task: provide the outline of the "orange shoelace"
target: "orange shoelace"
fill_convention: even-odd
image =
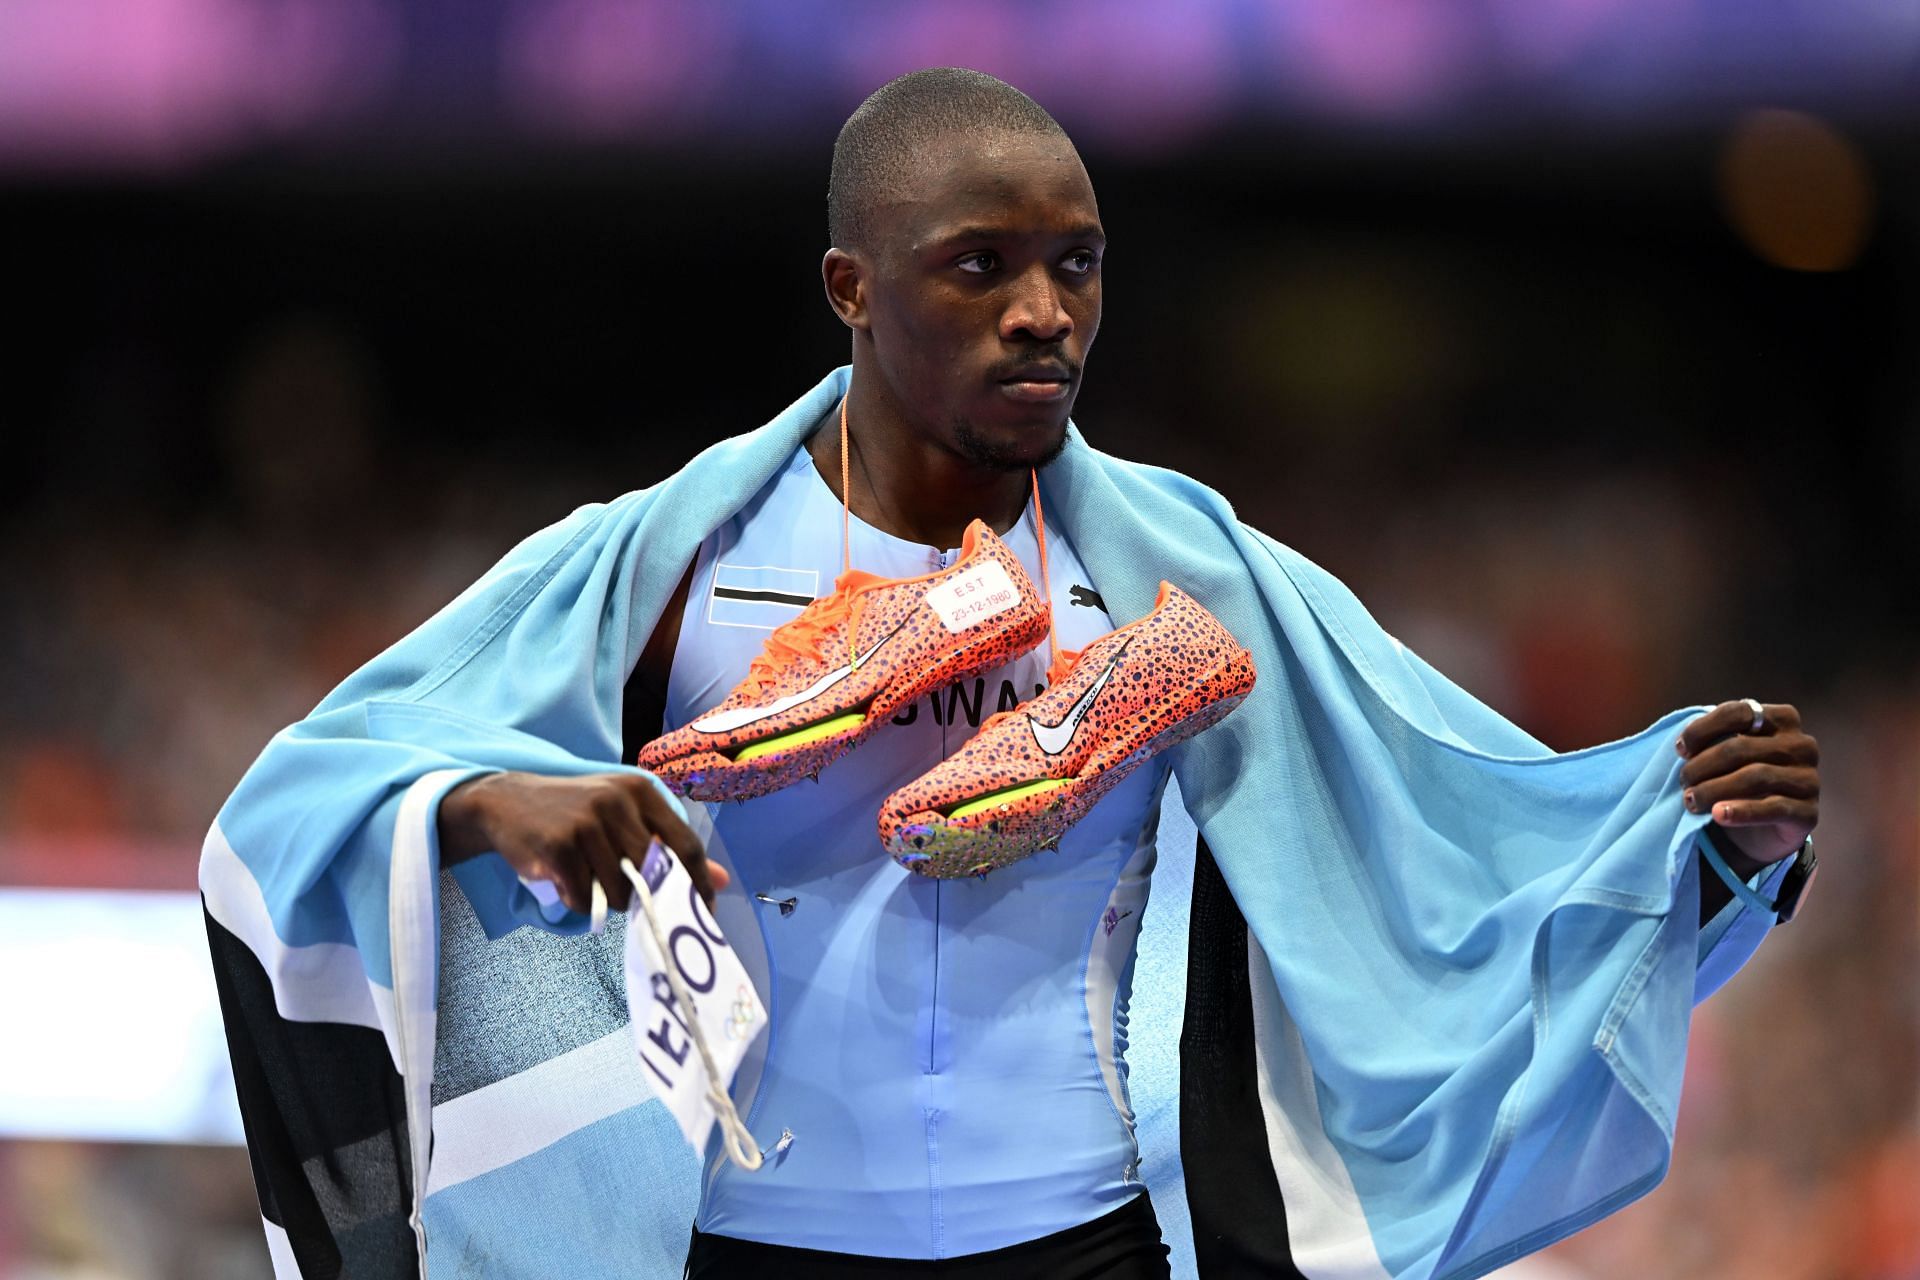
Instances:
[[[1047,679],[1049,687],[1069,668],[1077,654],[1063,654],[1057,639],[1057,624],[1052,610],[1045,522],[1036,469],[1030,469],[1030,473],[1042,582],[1043,603],[1048,607],[1049,626],[1048,635],[1050,658]],[[1063,655],[1066,660],[1063,666]]]
[[[797,619],[776,631],[769,641],[765,652],[750,664],[749,677],[757,679],[759,688],[764,688],[776,677],[780,654],[816,660],[821,656],[820,645],[832,627],[845,619],[849,667],[857,669],[858,598],[862,588],[878,580],[862,573],[857,581],[850,554],[850,459],[848,415],[848,396],[843,396],[839,414],[841,487],[843,504],[843,573],[836,581],[835,593],[812,602]],[[1036,469],[1030,471],[1042,583],[1043,602],[1048,606],[1050,663],[1047,678],[1049,687],[1068,671],[1079,654],[1060,649],[1052,611],[1045,523]]]
[[[769,637],[761,653],[751,660],[747,674],[757,693],[776,683],[784,669],[796,660],[817,661],[824,657],[823,645],[835,628],[844,623],[850,639],[857,632],[862,594],[857,588],[865,583],[849,583],[849,575],[843,575],[832,594],[814,600],[793,620],[774,631]],[[854,656],[850,648],[850,666]]]

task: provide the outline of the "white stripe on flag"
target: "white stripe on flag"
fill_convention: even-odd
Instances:
[[[275,1280],[303,1280],[287,1233],[283,1227],[263,1217],[262,1222],[265,1233]]]
[[[383,1031],[397,1071],[402,1063],[393,1033],[392,992],[368,979],[358,949],[344,943],[319,943],[290,946],[278,936],[258,882],[215,822],[204,841],[199,877],[204,902],[212,918],[246,945],[266,971],[279,1015],[292,1021],[344,1023]]]
[[[1258,1086],[1273,1165],[1286,1210],[1288,1236],[1295,1266],[1312,1280],[1391,1280],[1374,1246],[1360,1202],[1344,1163],[1324,1132],[1312,1070],[1300,1033],[1281,999],[1269,965],[1256,937],[1248,930],[1248,958]],[[1262,1051],[1268,1046],[1280,1046],[1278,1055]]]
[[[407,1120],[412,1176],[412,1202],[409,1220],[416,1238],[420,1278],[428,1277],[427,1244],[423,1215],[430,1163],[432,1114],[431,1091],[437,1030],[438,904],[436,868],[438,802],[442,794],[477,771],[469,768],[430,772],[408,787],[396,818],[389,873],[389,947],[394,996],[394,1036],[397,1042]]]
[[[522,1159],[591,1124],[654,1098],[635,1056],[631,1029],[624,1027],[521,1072],[434,1107],[433,1116],[435,1140],[427,1188],[428,1196]]]

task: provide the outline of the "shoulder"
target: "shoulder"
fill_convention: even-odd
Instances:
[[[1081,494],[1098,494],[1130,504],[1144,504],[1142,515],[1171,508],[1199,512],[1221,523],[1238,522],[1231,502],[1223,493],[1183,472],[1162,466],[1130,460],[1103,451],[1090,444],[1077,426],[1070,423],[1068,443],[1056,463],[1043,473],[1043,482],[1056,479],[1061,486]]]

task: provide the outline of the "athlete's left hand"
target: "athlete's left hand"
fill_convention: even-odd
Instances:
[[[1687,761],[1681,772],[1685,808],[1698,814],[1706,811],[1753,865],[1739,870],[1746,876],[1795,852],[1818,822],[1818,742],[1802,729],[1800,715],[1792,704],[1763,704],[1762,726],[1755,731],[1753,710],[1745,700],[1725,702],[1685,725],[1675,748]]]

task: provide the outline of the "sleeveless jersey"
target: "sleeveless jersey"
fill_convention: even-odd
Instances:
[[[703,1233],[845,1253],[928,1259],[995,1249],[1084,1224],[1140,1193],[1124,1054],[1134,950],[1155,856],[1153,838],[1168,762],[1150,760],[1100,801],[1059,844],[981,879],[938,881],[905,872],[880,847],[875,818],[885,796],[960,748],[991,715],[1041,691],[1050,654],[1045,643],[1011,664],[923,697],[812,781],[749,802],[689,807],[713,857],[728,867],[740,892],[723,893],[716,915],[765,996],[771,1024],[734,1080],[736,1106],[768,1153],[760,1171],[744,1172],[709,1145],[697,1224]],[[783,471],[701,546],[675,651],[665,712],[669,729],[697,718],[732,691],[772,630],[832,587],[842,565],[842,507],[802,447]],[[1050,528],[1048,546],[1059,644],[1078,649],[1114,628],[1065,536]],[[887,577],[916,577],[953,564],[957,554],[893,537],[854,518],[849,535],[853,567]],[[1039,589],[1041,569],[1031,506],[1005,538]]]

